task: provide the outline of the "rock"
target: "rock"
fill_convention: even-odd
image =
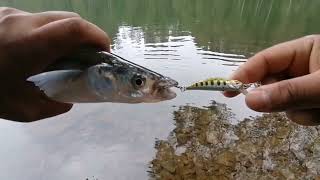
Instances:
[[[174,112],[176,127],[170,134],[167,140],[162,140],[158,142],[156,148],[157,152],[155,158],[151,163],[151,174],[154,179],[197,179],[201,180],[210,179],[298,179],[302,177],[305,179],[319,179],[320,171],[320,143],[319,130],[315,127],[303,127],[291,122],[281,113],[265,114],[261,116],[247,119],[237,124],[231,124],[229,118],[232,118],[232,114],[225,105],[217,103],[210,107],[202,108],[189,106],[181,107],[178,111]]]
[[[230,167],[234,166],[236,162],[236,155],[233,153],[229,151],[224,151],[216,157],[216,163],[222,165]]]

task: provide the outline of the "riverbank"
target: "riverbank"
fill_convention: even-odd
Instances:
[[[219,105],[206,108],[199,108],[188,106],[180,108],[175,114],[175,119],[176,127],[169,136],[167,140],[160,140],[156,142],[156,148],[157,152],[154,160],[151,161],[151,170],[150,174],[153,179],[263,179],[295,179],[303,177],[306,179],[316,179],[320,173],[320,168],[318,165],[320,161],[320,140],[318,127],[308,127],[297,125],[286,118],[283,113],[264,114],[263,116],[246,119],[238,124],[234,125],[230,124],[227,119],[231,115],[223,105]]]

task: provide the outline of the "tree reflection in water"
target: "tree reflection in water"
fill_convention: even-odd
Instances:
[[[238,124],[234,125],[228,120],[232,115],[225,105],[213,102],[211,106],[204,108],[185,106],[174,112],[174,119],[176,127],[171,133],[167,140],[157,140],[155,148],[157,150],[155,158],[150,162],[150,175],[151,179],[173,179],[177,180],[182,179],[295,179],[303,177],[306,179],[315,179],[320,173],[320,144],[319,129],[316,127],[305,127],[297,125],[290,121],[281,113],[266,114],[261,117],[257,117],[250,119],[246,119]]]

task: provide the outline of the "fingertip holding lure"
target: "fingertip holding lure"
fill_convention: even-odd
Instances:
[[[177,86],[182,92],[190,90],[197,90],[216,91],[226,91],[239,92],[244,94],[244,95],[248,94],[248,90],[247,89],[253,86],[254,87],[256,88],[260,86],[260,84],[258,83],[250,83],[246,84],[241,82],[237,80],[230,80],[222,78],[210,78],[205,80],[194,83],[189,86]]]

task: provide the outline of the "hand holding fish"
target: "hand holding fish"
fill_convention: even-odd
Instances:
[[[3,86],[1,87],[0,114],[0,118],[3,118],[18,121],[27,122],[53,116],[63,113],[71,109],[72,104],[57,102],[50,99],[42,93],[30,82],[25,81],[28,77],[42,72],[46,68],[61,58],[81,48],[86,47],[96,48],[101,50],[110,51],[110,41],[106,33],[94,25],[86,21],[74,13],[68,12],[52,12],[30,13],[15,9],[9,8],[0,8],[0,75]]]
[[[249,92],[246,96],[246,103],[251,109],[262,112],[286,111],[288,117],[292,120],[300,124],[307,125],[316,125],[320,124],[320,35],[313,35],[280,44],[259,52],[238,69],[231,78],[246,83],[251,83],[261,81],[263,85],[260,87]],[[228,92],[224,95],[231,97],[237,94]]]

